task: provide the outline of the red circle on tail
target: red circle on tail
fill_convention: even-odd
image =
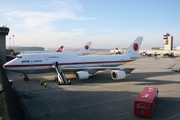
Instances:
[[[137,51],[138,49],[138,44],[136,42],[133,46],[134,50]]]
[[[86,45],[85,48],[87,51],[89,48],[89,46]]]

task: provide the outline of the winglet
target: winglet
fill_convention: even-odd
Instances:
[[[176,63],[167,68],[165,69],[173,69],[176,65],[178,63]]]

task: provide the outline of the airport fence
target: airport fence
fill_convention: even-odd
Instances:
[[[11,83],[9,81],[4,69],[1,67],[0,68],[0,84],[2,85],[2,89],[3,89],[0,94],[0,119],[5,120],[25,120],[29,119],[25,116],[25,113],[22,108],[22,104],[21,106],[19,98],[14,90],[11,86]],[[2,64],[0,65],[2,66]]]

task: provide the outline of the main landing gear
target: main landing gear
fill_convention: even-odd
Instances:
[[[29,76],[28,78],[27,74],[22,73],[20,73],[20,76],[23,74],[24,78],[24,81],[28,81],[29,80]]]
[[[25,76],[24,79],[24,81],[28,81],[29,79],[29,78]]]

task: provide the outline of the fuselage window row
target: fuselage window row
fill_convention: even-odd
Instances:
[[[22,60],[22,63],[29,63],[29,60]]]

